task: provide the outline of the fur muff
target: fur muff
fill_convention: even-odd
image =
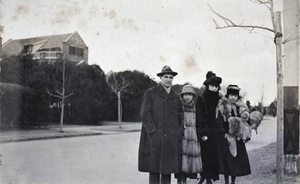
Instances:
[[[245,142],[247,142],[251,137],[251,128],[248,124],[243,118],[237,117],[231,117],[228,119],[229,125],[229,127],[228,134],[225,134],[225,138],[226,138],[229,144],[229,149],[232,156],[236,157],[237,153],[236,141],[241,139]]]
[[[236,136],[238,140],[242,139],[245,142],[249,140],[250,140],[251,136],[251,128],[247,122],[242,118],[238,117],[230,117],[228,120],[229,124],[229,128],[228,133]]]
[[[258,134],[257,129],[261,123],[262,119],[263,119],[263,115],[258,111],[255,111],[251,112],[249,116],[250,116],[250,125],[252,130],[253,128],[256,132],[256,134]]]

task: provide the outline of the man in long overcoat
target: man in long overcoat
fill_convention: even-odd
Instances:
[[[149,184],[169,184],[171,180],[171,173],[180,173],[181,163],[181,143],[184,129],[182,121],[182,109],[179,96],[172,88],[173,77],[177,75],[177,72],[172,71],[169,66],[164,66],[161,72],[156,75],[160,77],[160,82],[158,85],[146,90],[142,101],[141,110],[142,126],[139,149],[138,166],[138,170],[142,172],[149,172]]]

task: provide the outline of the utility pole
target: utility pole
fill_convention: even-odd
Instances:
[[[284,170],[286,174],[300,174],[299,149],[299,72],[299,7],[299,0],[283,0],[283,27],[284,43],[284,75],[283,79],[284,101]]]
[[[5,26],[1,26],[0,24],[0,62],[2,59],[2,35],[4,27]],[[1,69],[0,71],[1,73]]]
[[[2,59],[2,35],[4,27],[5,26],[1,26],[0,24],[0,84],[2,81],[2,77],[1,79],[2,74],[1,67],[2,63],[1,65],[2,61],[1,63]],[[2,101],[1,96],[2,98],[2,92],[0,89],[0,126],[1,128],[2,118],[2,113],[1,115],[2,107]]]
[[[275,21],[276,23],[275,28],[276,32],[275,33],[276,53],[277,74],[277,104],[277,148],[276,169],[276,184],[283,184],[283,162],[284,164],[283,155],[283,104],[283,83],[282,62],[282,41],[281,20],[281,16],[280,12],[276,12],[275,15]]]

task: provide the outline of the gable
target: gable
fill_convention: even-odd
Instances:
[[[67,40],[67,43],[70,45],[77,46],[82,48],[86,48],[87,46],[84,42],[83,40],[77,32],[76,32],[70,36]]]

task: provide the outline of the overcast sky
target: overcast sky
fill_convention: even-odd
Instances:
[[[2,33],[3,43],[10,39],[15,39],[78,32],[89,48],[89,64],[98,64],[105,73],[110,71],[137,70],[142,71],[157,81],[156,73],[160,72],[164,65],[170,65],[173,70],[179,73],[174,79],[174,84],[181,84],[189,82],[196,87],[200,87],[205,79],[205,74],[211,70],[223,79],[223,85],[236,84],[240,86],[242,94],[246,94],[245,100],[250,100],[252,104],[257,104],[263,96],[264,105],[268,105],[276,98],[276,61],[275,46],[272,33],[267,31],[255,30],[250,34],[247,30],[236,28],[217,30],[212,19],[215,18],[221,22],[209,9],[208,3],[218,12],[236,22],[251,25],[263,26],[272,28],[269,10],[265,6],[256,4],[248,0],[132,0],[12,0],[0,0],[0,24],[4,26],[4,32]],[[275,0],[275,9],[281,11],[282,1]]]

